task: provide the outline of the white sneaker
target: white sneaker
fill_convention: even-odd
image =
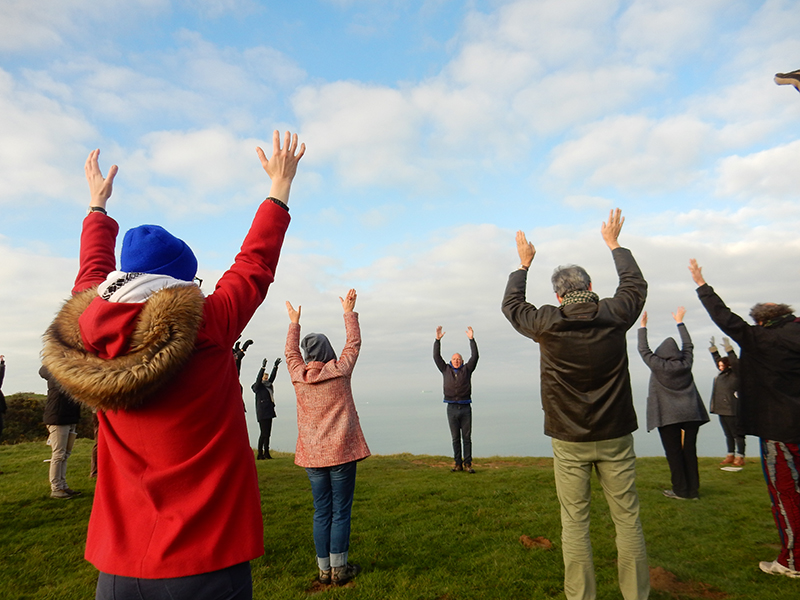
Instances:
[[[792,578],[800,578],[800,571],[792,570],[782,565],[776,560],[771,562],[767,561],[761,561],[759,564],[759,568],[764,572],[769,574],[782,575]]]

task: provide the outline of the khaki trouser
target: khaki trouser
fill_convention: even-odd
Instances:
[[[77,427],[76,423],[71,425],[47,425],[50,434],[48,440],[50,444],[52,452],[49,472],[49,476],[52,492],[69,488],[66,481],[67,460],[71,454],[77,434],[76,431]]]
[[[598,479],[603,489],[616,530],[619,584],[624,600],[643,600],[648,597],[650,586],[645,543],[639,516],[639,502],[635,484],[635,459],[632,434],[618,438],[595,442],[568,442],[552,439],[556,488],[561,508],[563,558],[565,567],[565,594],[568,600],[595,600],[596,588],[591,542],[589,533],[592,468],[596,469]]]

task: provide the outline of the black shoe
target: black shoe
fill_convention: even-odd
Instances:
[[[339,586],[344,585],[354,578],[361,570],[359,565],[353,563],[349,563],[343,567],[333,567],[331,577],[332,583]]]
[[[330,569],[326,571],[319,569],[319,572],[317,580],[320,584],[327,585],[331,585],[331,571]]]
[[[82,494],[82,492],[73,490],[69,488],[66,488],[63,490],[71,496],[78,496]]]
[[[464,465],[464,470],[469,473],[474,474],[475,472],[475,470],[473,469],[471,464],[466,464],[468,465]]]
[[[800,93],[800,70],[796,70],[788,73],[777,73],[774,78],[775,83],[779,85],[793,85]]]

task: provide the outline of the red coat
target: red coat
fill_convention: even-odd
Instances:
[[[357,313],[347,311],[344,315],[347,342],[338,359],[325,362],[313,361],[306,364],[299,350],[300,324],[289,324],[285,351],[287,365],[297,397],[298,438],[296,447],[295,462],[298,466],[319,468],[333,466],[363,459],[371,455],[362,432],[351,389],[351,376],[361,347],[361,339]]]
[[[231,347],[263,300],[273,279],[289,218],[287,211],[266,200],[260,207],[233,266],[222,276],[213,292],[200,302],[202,314],[193,349],[168,381],[127,408],[101,411],[98,450],[99,472],[88,534],[85,558],[105,573],[140,578],[170,578],[209,572],[256,558],[263,554],[263,525],[257,474],[247,432],[240,385]],[[120,333],[146,322],[147,304],[164,292],[158,292],[137,310],[135,306],[94,299],[80,317],[80,336],[87,348],[107,348],[109,380],[117,376],[113,360],[126,360],[128,349],[120,350]],[[73,294],[102,282],[115,265],[114,254],[117,223],[96,211],[86,217],[81,241],[81,265]],[[80,366],[64,372],[65,379],[81,380]],[[125,374],[135,380],[137,371],[135,367]],[[95,361],[105,353],[93,351]]]

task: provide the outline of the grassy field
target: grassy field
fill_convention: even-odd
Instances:
[[[255,599],[404,599],[437,600],[563,598],[559,515],[550,458],[491,458],[475,460],[476,475],[449,472],[450,461],[442,457],[403,455],[372,457],[359,464],[350,556],[364,571],[349,587],[321,589],[312,582],[315,574],[310,487],[304,470],[294,465],[292,455],[277,453],[274,461],[258,461],[265,526],[266,555],[252,562]],[[701,501],[677,501],[664,498],[660,491],[669,484],[669,472],[664,458],[642,458],[638,464],[638,483],[644,528],[655,588],[650,597],[657,600],[706,599],[766,600],[800,598],[800,581],[761,573],[757,562],[777,557],[778,541],[758,460],[752,459],[741,473],[721,472],[715,459],[701,458]],[[50,500],[47,476],[49,449],[43,442],[0,447],[0,554],[0,599],[93,599],[96,570],[81,558],[95,482],[87,477],[91,440],[79,440],[67,472],[70,486],[85,493],[80,497],[68,500]],[[599,598],[617,598],[614,532],[599,485],[595,485],[592,529]],[[519,540],[522,535],[551,539],[554,549],[526,548]]]

